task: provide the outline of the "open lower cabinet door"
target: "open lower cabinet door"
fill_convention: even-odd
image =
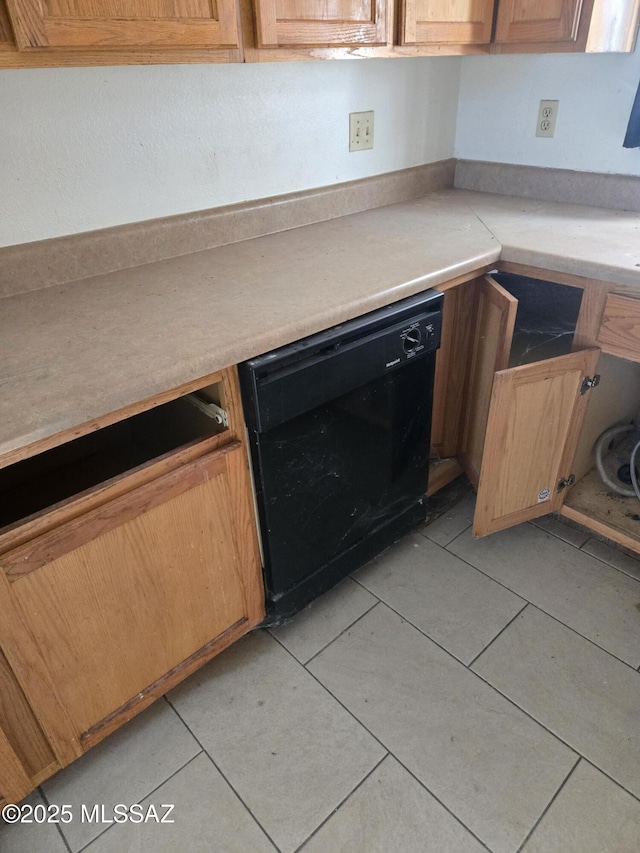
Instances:
[[[474,522],[474,536],[482,536],[558,510],[566,493],[561,482],[570,478],[573,459],[589,396],[583,385],[585,378],[593,376],[600,352],[596,347],[555,358],[498,372],[494,377],[487,426]]]
[[[496,372],[508,368],[518,304],[518,300],[488,275],[478,281],[476,294],[475,313],[476,320],[471,352],[467,407],[464,419],[460,458],[464,471],[474,486],[478,486],[493,381]]]

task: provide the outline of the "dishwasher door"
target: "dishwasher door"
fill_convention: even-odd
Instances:
[[[240,370],[248,422],[263,552],[268,619],[272,624],[285,619],[415,526],[425,517],[425,496],[428,478],[433,377],[439,334],[439,312],[428,309],[413,310],[407,318],[392,316],[383,328],[366,326],[350,337],[341,326],[341,337],[318,336],[317,346],[290,348],[254,360]]]

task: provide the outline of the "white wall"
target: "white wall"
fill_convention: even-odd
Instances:
[[[640,175],[640,149],[623,149],[622,144],[640,75],[640,46],[634,54],[568,55],[464,57],[462,70],[455,155],[460,158],[591,171]],[[542,98],[560,100],[556,133],[553,139],[534,137],[539,102]]]
[[[418,165],[453,156],[460,67],[459,58],[423,58],[417,59],[254,64],[18,70],[0,71],[0,246],[14,244],[310,188]],[[372,151],[348,153],[348,112],[375,109],[375,146]]]

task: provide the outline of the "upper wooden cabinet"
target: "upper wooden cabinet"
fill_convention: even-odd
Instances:
[[[496,25],[496,42],[547,42],[576,41],[580,16],[584,0],[538,0],[534,4],[528,0],[502,0],[499,4]]]
[[[7,0],[17,45],[20,49],[53,47],[57,48],[178,47],[214,47],[239,48],[239,35],[235,0],[145,0],[131,3],[124,0],[93,0],[89,3],[78,0]]]
[[[255,23],[256,39],[258,47],[286,47],[384,45],[392,40],[391,28],[388,24],[388,3],[393,0],[325,0],[321,2],[314,0],[255,0]]]
[[[400,43],[404,45],[449,44],[488,44],[491,39],[494,5],[494,0],[402,0],[400,20]]]
[[[559,51],[598,52],[632,51],[634,43],[640,8],[640,0],[536,0],[499,0],[494,38],[494,52],[555,52]]]
[[[503,52],[600,51],[632,51],[640,12],[640,0],[503,0],[291,0],[90,0],[0,0],[0,67],[25,67],[76,65],[189,63],[392,57]]]

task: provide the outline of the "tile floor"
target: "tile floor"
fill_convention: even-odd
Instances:
[[[640,841],[640,561],[552,517],[475,542],[469,530],[474,500],[467,496],[452,509],[356,573],[283,628],[250,634],[29,798],[31,803],[71,804],[74,821],[65,825],[27,825],[0,828],[1,853],[200,853],[272,851],[391,853],[470,853],[487,849],[499,853],[638,853]],[[173,824],[82,822],[82,805],[103,804],[108,818],[115,803],[153,805],[160,816],[171,803]]]

